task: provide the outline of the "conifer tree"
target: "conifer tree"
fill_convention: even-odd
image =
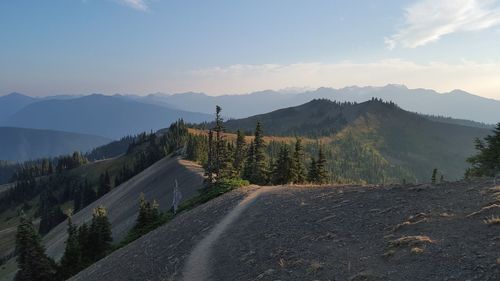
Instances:
[[[304,160],[304,153],[301,139],[297,138],[295,145],[295,149],[293,154],[292,173],[292,180],[294,183],[301,184],[305,182],[306,180],[307,175],[306,174],[306,170],[303,162]]]
[[[246,146],[245,137],[241,130],[238,130],[237,133],[236,145],[234,153],[234,160],[233,165],[235,172],[235,174],[239,177],[240,177],[243,171],[244,162],[245,158],[245,152]]]
[[[94,262],[105,256],[106,252],[110,249],[111,245],[112,239],[111,225],[108,220],[106,208],[100,206],[93,210],[93,216],[89,231],[89,241],[92,241],[91,247],[92,251],[91,254],[91,258]]]
[[[327,162],[322,148],[320,147],[318,154],[318,161],[317,159],[316,165],[317,183],[322,184],[328,183],[329,179],[329,177],[326,165],[327,165]]]
[[[17,229],[16,240],[16,244],[17,262],[19,270],[16,275],[15,280],[18,281],[52,281],[55,275],[55,263],[45,254],[45,250],[41,243],[41,239],[39,235],[36,231],[30,219],[29,219],[22,215]]]
[[[253,171],[255,163],[254,150],[254,143],[255,142],[251,141],[248,147],[246,156],[245,160],[245,164],[243,170],[242,178],[250,181],[252,179]]]
[[[268,183],[267,176],[268,173],[267,168],[265,149],[265,143],[263,137],[263,133],[261,123],[257,122],[255,133],[253,152],[253,158],[254,160],[252,172],[251,181],[252,182],[259,185],[264,185]]]
[[[65,280],[77,273],[82,269],[82,255],[79,241],[78,236],[78,230],[76,226],[72,222],[71,215],[68,218],[68,231],[67,229],[68,237],[66,243],[64,255],[61,259],[58,275],[60,279]]]
[[[311,183],[316,183],[318,178],[317,167],[316,161],[314,157],[311,157],[311,162],[309,167],[308,176],[308,181]]]
[[[160,208],[155,200],[152,204],[145,199],[144,194],[141,193],[139,201],[139,213],[136,224],[134,228],[138,233],[142,233],[148,230],[159,223],[160,215],[158,208]]]
[[[290,156],[290,151],[286,145],[282,145],[280,149],[279,155],[275,167],[272,178],[273,184],[277,184],[282,185],[292,182],[293,178],[292,169],[292,164],[293,162]]]
[[[484,138],[484,140],[476,139],[476,143],[475,147],[478,153],[467,160],[472,166],[471,168],[467,170],[466,177],[487,176],[491,177],[500,174],[500,123],[498,123],[494,129],[492,134]]]
[[[431,182],[432,184],[436,184],[437,180],[437,175],[438,171],[435,167],[435,169],[433,169],[432,177],[431,178]]]
[[[111,182],[110,177],[108,171],[107,171],[103,174],[101,174],[100,179],[100,183],[98,188],[97,195],[99,197],[101,197],[107,193],[111,190]]]

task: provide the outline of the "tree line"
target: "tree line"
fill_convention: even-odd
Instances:
[[[257,122],[252,141],[247,143],[245,136],[241,130],[236,131],[236,141],[230,141],[226,137],[221,113],[222,109],[217,105],[214,126],[208,132],[207,136],[190,134],[187,141],[186,154],[188,159],[202,163],[205,169],[206,178],[208,185],[231,179],[244,179],[254,184],[263,185],[272,184],[276,185],[313,183],[318,184],[324,184],[330,182],[330,178],[325,155],[320,146],[316,157],[311,157],[310,164],[306,166],[306,158],[301,138],[297,138],[292,148],[286,143],[279,144],[279,151],[275,158],[270,156],[264,137],[261,123]]]

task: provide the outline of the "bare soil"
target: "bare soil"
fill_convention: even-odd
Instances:
[[[485,219],[500,215],[498,188],[494,190],[490,180],[448,183],[438,185],[396,186],[278,187],[261,192],[235,216],[233,212],[240,201],[255,188],[236,190],[180,215],[171,222],[106,258],[79,274],[74,280],[307,280],[461,280],[500,281],[500,224],[486,224]],[[209,238],[227,217],[233,217],[215,237]],[[188,275],[195,270],[202,275]],[[188,261],[194,255],[194,261]]]

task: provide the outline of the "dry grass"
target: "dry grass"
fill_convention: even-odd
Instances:
[[[418,213],[418,214],[411,216],[404,222],[397,225],[393,228],[393,231],[396,231],[403,227],[418,224],[424,222],[426,222],[428,219],[429,215],[428,215],[424,213]]]
[[[470,213],[472,214],[467,215],[467,217],[471,217],[482,213],[483,212],[493,209],[498,208],[500,208],[500,205],[496,204],[494,204],[484,207],[480,210],[476,212]]]
[[[433,244],[436,242],[427,236],[405,236],[400,238],[393,240],[389,242],[389,247],[391,248],[406,247],[404,246],[416,247],[421,246],[425,244]]]
[[[491,217],[487,218],[484,220],[483,220],[485,224],[490,225],[500,225],[500,217],[498,216],[494,216],[492,215]]]
[[[419,247],[414,247],[409,251],[413,254],[420,254],[424,252],[424,249]]]

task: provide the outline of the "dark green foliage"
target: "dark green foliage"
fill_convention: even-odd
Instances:
[[[82,256],[82,251],[81,246],[79,242],[79,237],[78,228],[72,223],[71,216],[68,219],[68,237],[66,241],[65,252],[61,259],[58,274],[59,279],[65,280],[72,276],[76,273],[83,269]]]
[[[187,200],[180,205],[178,212],[179,213],[183,211],[191,209],[197,206],[207,202],[215,198],[236,188],[249,185],[249,181],[236,178],[234,179],[225,179],[219,182],[215,183],[210,188],[206,188],[201,190],[199,195],[193,198]]]
[[[135,140],[135,136],[126,136],[117,141],[114,141],[108,144],[99,147],[94,149],[89,153],[84,156],[91,161],[106,159],[116,157],[127,152],[128,148]]]
[[[107,171],[103,174],[101,174],[99,184],[97,191],[97,197],[101,197],[107,193],[111,190],[111,180],[108,171]]]
[[[433,169],[431,180],[432,185],[433,184],[436,184],[437,183],[437,179],[438,169],[434,168],[436,169]]]
[[[245,137],[243,133],[239,130],[237,132],[236,145],[235,147],[233,159],[234,159],[233,163],[233,167],[235,172],[235,175],[239,177],[242,175],[245,160],[246,144]]]
[[[89,230],[89,240],[91,249],[89,258],[94,261],[98,260],[105,256],[107,251],[111,248],[112,236],[111,229],[111,225],[108,220],[107,215],[107,210],[103,207],[99,207],[94,210],[92,221]]]
[[[288,184],[292,182],[294,177],[293,172],[293,160],[290,154],[290,151],[287,145],[282,145],[277,161],[274,164],[274,169],[272,173],[271,182],[276,185],[283,185]]]
[[[292,182],[298,184],[300,184],[305,183],[307,178],[306,169],[304,165],[304,149],[302,145],[302,140],[299,138],[297,138],[294,148],[294,151],[292,161]]]
[[[45,254],[45,250],[41,243],[41,239],[30,220],[23,216],[22,215],[20,223],[17,228],[16,241],[17,262],[19,270],[16,275],[15,280],[18,281],[53,281],[56,272],[54,262]]]
[[[65,156],[57,158],[57,162],[56,171],[59,173],[64,172],[62,171],[73,169],[81,166],[89,162],[88,161],[80,152],[74,152],[73,155],[69,156]]]
[[[139,199],[139,213],[136,222],[134,226],[129,232],[124,240],[120,242],[119,247],[123,246],[133,241],[155,229],[166,222],[172,217],[172,213],[162,214],[159,210],[159,206],[156,201],[150,202],[146,200],[142,193]]]
[[[500,123],[498,123],[493,131],[493,134],[489,135],[482,140],[476,139],[475,147],[478,153],[467,160],[472,166],[468,169],[466,173],[466,177],[494,176],[500,172]]]
[[[316,163],[316,172],[317,176],[316,183],[320,184],[324,184],[329,182],[329,175],[327,169],[327,161],[323,152],[323,149],[320,147],[318,154],[318,159]]]
[[[186,159],[200,163],[204,165],[208,162],[208,139],[206,136],[189,134],[187,143],[186,148]]]
[[[47,233],[54,227],[66,219],[66,215],[62,211],[59,206],[58,200],[53,193],[51,189],[46,189],[40,196],[40,203],[39,210],[40,218],[39,233],[43,235]]]
[[[253,144],[253,150],[252,173],[250,179],[249,177],[250,182],[260,185],[265,185],[268,181],[268,170],[265,150],[266,146],[263,137],[263,132],[262,127],[260,122],[257,122],[255,132],[255,136]]]
[[[111,226],[107,217],[107,210],[103,207],[99,207],[93,210],[93,217],[90,226],[85,223],[78,228],[72,224],[71,218],[68,219],[68,236],[65,251],[58,269],[57,276],[62,280],[69,278],[88,266],[102,258],[112,249],[111,245],[112,239]]]
[[[242,175],[242,178],[247,179],[251,179],[255,162],[254,151],[254,143],[255,142],[251,141],[248,147],[246,155],[245,162]]]
[[[211,185],[218,181],[221,181],[233,177],[236,173],[233,167],[233,154],[234,146],[226,140],[224,133],[223,120],[221,116],[221,109],[218,105],[216,108],[216,116],[214,128],[209,131],[206,155],[207,161],[204,166],[207,179],[206,180],[209,185]],[[191,151],[196,148],[190,148]]]
[[[315,183],[317,180],[318,176],[317,169],[317,165],[316,161],[314,157],[312,157],[311,160],[308,172],[308,181],[311,183]]]
[[[318,158],[316,159],[312,156],[308,174],[308,180],[310,183],[319,184],[325,184],[330,182],[330,178],[329,174],[327,170],[327,161],[322,148],[320,147],[318,151]]]

